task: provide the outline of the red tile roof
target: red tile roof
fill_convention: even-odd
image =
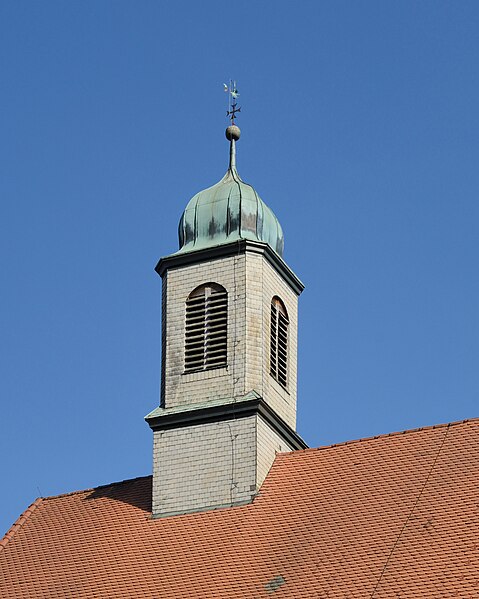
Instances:
[[[2,599],[106,598],[110,599],[215,598],[359,598],[363,599],[479,597],[479,419],[278,455],[257,499],[247,506],[153,520],[150,514],[151,477],[140,478],[80,492],[35,501],[4,538],[0,550],[0,595]]]

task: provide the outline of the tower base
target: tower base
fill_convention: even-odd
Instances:
[[[246,504],[254,499],[274,460],[276,453],[307,448],[305,442],[271,408],[256,392],[252,391],[239,400],[227,399],[170,408],[157,408],[145,418],[154,433],[153,477],[154,481],[152,511],[154,518]]]

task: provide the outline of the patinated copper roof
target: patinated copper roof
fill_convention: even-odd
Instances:
[[[280,223],[272,211],[262,200],[254,188],[242,180],[236,168],[235,151],[235,139],[230,140],[230,162],[227,172],[218,183],[196,194],[188,203],[179,222],[179,254],[200,250],[230,243],[245,239],[267,243],[282,258],[284,246],[284,237]]]
[[[366,599],[479,597],[479,419],[433,427],[278,455],[259,495],[251,505],[161,519],[150,518],[151,477],[145,477],[80,492],[37,500],[19,519],[0,544],[0,597],[5,599],[104,598],[112,599],[233,598],[349,598]]]

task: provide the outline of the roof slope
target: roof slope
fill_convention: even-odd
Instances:
[[[463,422],[279,455],[253,505],[154,520],[149,514],[150,476],[81,492],[40,500],[24,514],[5,538],[0,553],[0,597],[38,599],[103,597],[111,599],[216,598],[359,598],[363,599],[479,597],[479,495],[477,487],[479,456],[479,419]]]

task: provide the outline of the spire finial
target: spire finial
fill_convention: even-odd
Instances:
[[[227,117],[231,120],[231,125],[235,125],[236,114],[241,111],[241,107],[237,107],[237,99],[240,95],[237,89],[236,81],[230,79],[229,85],[224,84],[224,90],[228,95],[228,104]]]
[[[227,138],[230,142],[230,160],[229,169],[236,169],[236,157],[235,142],[239,140],[241,133],[239,127],[235,124],[236,114],[241,111],[241,107],[237,107],[237,99],[239,95],[236,85],[236,81],[230,80],[229,85],[224,84],[224,90],[228,95],[228,104],[227,117],[230,119],[231,123],[227,128],[225,133]]]

